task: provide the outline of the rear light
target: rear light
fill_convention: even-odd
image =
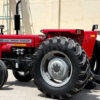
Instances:
[[[77,29],[76,32],[77,35],[81,34],[83,31],[84,30]]]

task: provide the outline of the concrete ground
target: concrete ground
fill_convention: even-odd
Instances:
[[[0,91],[0,100],[54,100],[49,98],[48,98],[44,96],[45,95],[41,93],[36,87],[33,81],[26,83],[18,82],[13,76],[11,71],[9,71],[9,76],[8,81],[6,85],[3,86],[5,87],[1,90]],[[99,85],[93,90],[84,90],[80,93],[72,97],[70,100],[100,100],[100,87]]]

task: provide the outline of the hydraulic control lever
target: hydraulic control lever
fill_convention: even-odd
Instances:
[[[4,35],[3,34],[4,25],[0,25],[0,31],[1,29],[0,35]]]

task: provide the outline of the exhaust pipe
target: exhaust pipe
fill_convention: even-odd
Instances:
[[[17,36],[19,34],[20,26],[20,18],[19,9],[19,5],[21,2],[21,0],[19,0],[16,5],[16,15],[14,15],[14,21],[16,33]]]
[[[16,5],[16,14],[19,15],[19,5],[21,2],[21,0],[19,0],[17,4]]]

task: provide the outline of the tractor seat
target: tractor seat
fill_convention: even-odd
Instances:
[[[0,34],[3,35],[3,33],[4,25],[0,25],[0,30],[1,30]]]

